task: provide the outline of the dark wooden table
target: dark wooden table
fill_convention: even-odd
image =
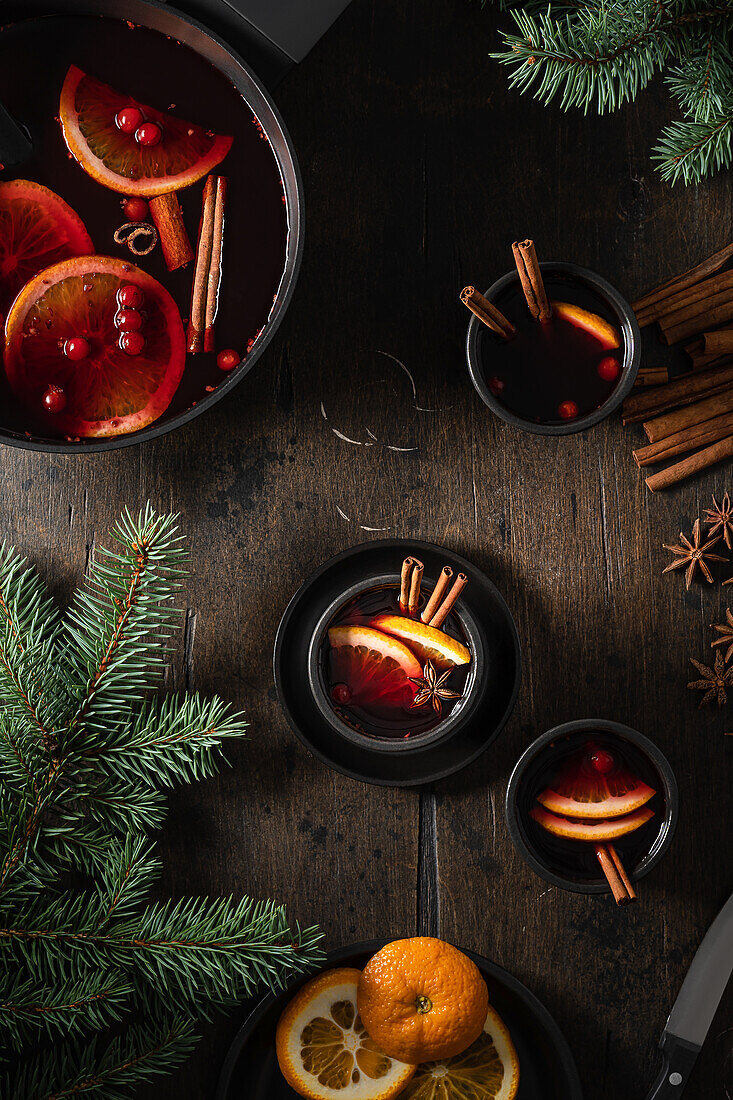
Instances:
[[[640,430],[623,430],[616,418],[580,436],[554,440],[520,434],[492,418],[469,384],[463,350],[467,317],[456,296],[466,281],[486,285],[510,266],[510,241],[531,234],[545,258],[570,259],[598,270],[630,297],[728,242],[733,214],[729,177],[672,191],[653,173],[649,150],[672,107],[658,83],[618,114],[601,119],[545,109],[507,90],[505,73],[487,58],[504,17],[467,0],[357,0],[276,95],[301,157],[307,204],[305,261],[292,307],[274,344],[234,397],[178,433],[134,449],[68,459],[3,448],[0,470],[2,535],[29,554],[63,599],[82,572],[91,545],[102,539],[123,504],[180,510],[194,562],[186,592],[188,643],[171,671],[171,684],[222,693],[250,712],[251,736],[219,779],[177,792],[162,843],[166,891],[269,895],[286,902],[294,919],[322,924],[329,947],[374,936],[435,933],[489,956],[525,981],[548,1006],[570,1041],[589,1100],[643,1097],[656,1070],[656,1040],[702,934],[731,889],[731,716],[695,707],[687,657],[710,658],[711,622],[722,619],[729,592],[717,585],[685,589],[681,576],[660,576],[669,555],[661,548],[732,483],[724,467],[666,495],[649,495],[629,454]],[[285,725],[272,685],[271,650],[278,619],[295,588],[326,557],[377,534],[374,529],[441,542],[475,560],[502,590],[517,620],[526,662],[518,706],[503,736],[469,771],[422,791],[367,787],[328,770],[306,752]],[[669,855],[641,886],[639,905],[618,911],[609,900],[562,893],[535,876],[511,846],[502,810],[510,768],[530,739],[559,721],[592,715],[614,718],[641,729],[661,746],[677,772],[682,798],[680,827]],[[189,1069],[154,1093],[196,1100],[212,1097],[221,1061],[239,1019],[212,1027]],[[724,1097],[731,1002],[719,1014],[687,1095],[692,1100]],[[415,449],[404,453],[344,443],[331,428],[363,441],[368,426],[380,440]],[[391,356],[410,368],[425,413],[414,413],[409,380]]]

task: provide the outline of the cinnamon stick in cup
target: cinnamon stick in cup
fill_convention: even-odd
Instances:
[[[468,582],[467,576],[463,573],[459,573],[450,590],[429,622],[429,626],[439,629],[442,625],[458,598]]]
[[[429,624],[441,603],[444,597],[453,576],[453,569],[449,566],[445,566],[442,570],[434,589],[422,612],[421,618],[424,623]]]
[[[214,325],[218,309],[218,299],[221,280],[224,221],[227,187],[227,177],[217,176],[214,206],[214,214],[212,234],[212,248],[207,287],[205,315],[204,350],[211,353],[215,350]]]
[[[418,609],[420,599],[421,585],[424,568],[423,563],[413,557],[413,566],[410,579],[410,585],[408,597],[408,613],[410,617],[414,617]]]
[[[512,247],[513,253],[522,288],[531,314],[535,319],[544,322],[549,321],[552,311],[546,293],[533,241],[529,239],[519,242],[513,242]]]
[[[206,297],[213,242],[213,231],[216,184],[214,175],[209,175],[205,181],[202,203],[202,210],[199,227],[189,320],[187,334],[187,345],[189,353],[197,353],[203,350],[203,341],[205,326]]]
[[[482,294],[473,286],[467,286],[461,291],[460,298],[464,305],[471,310],[478,319],[503,339],[509,339],[515,335],[516,330],[513,324]]]
[[[621,874],[615,860],[621,861],[612,845],[596,844],[594,848],[596,856],[611,889],[616,904],[620,906],[626,905],[636,899],[636,894],[631,886],[625,871]],[[612,851],[616,859],[611,855]]]

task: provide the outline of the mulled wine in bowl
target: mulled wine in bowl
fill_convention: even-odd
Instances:
[[[536,872],[557,887],[581,893],[613,893],[619,905],[636,899],[633,883],[650,872],[668,850],[678,820],[679,799],[676,781],[667,759],[647,737],[629,727],[600,719],[587,719],[563,724],[542,735],[527,748],[512,772],[506,796],[506,816],[514,846]]]
[[[494,308],[507,324],[501,334],[481,322],[482,313],[464,293],[463,299],[474,313],[468,328],[467,343],[468,367],[474,386],[484,402],[502,419],[530,433],[553,435],[571,434],[595,425],[617,409],[634,384],[641,356],[640,332],[631,307],[610,284],[590,270],[568,263],[553,262],[535,265],[538,276],[543,282],[549,309],[541,321],[529,311],[520,272],[512,271],[493,284],[484,296],[473,293],[473,298]]]
[[[410,598],[410,586],[404,577],[415,558],[407,558],[402,572],[367,577],[351,585],[326,607],[314,631],[308,651],[308,676],[313,697],[323,718],[338,735],[355,744],[389,753],[411,751],[436,745],[464,724],[475,710],[485,686],[485,654],[480,625],[459,596],[467,579],[446,566],[437,578],[423,577],[422,564],[417,562],[420,579]]]

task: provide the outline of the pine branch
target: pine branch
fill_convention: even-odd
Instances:
[[[0,1033],[19,1051],[24,1043],[37,1041],[39,1035],[67,1037],[74,1033],[87,1032],[91,1029],[100,1030],[120,1020],[134,992],[132,984],[117,974],[93,971],[78,977],[66,976],[52,983],[35,981],[23,972],[18,972],[0,991]]]
[[[732,161],[731,140],[733,133],[733,101],[728,109],[713,115],[704,121],[680,121],[673,123],[663,131],[662,139],[655,149],[653,159],[659,163],[662,177],[673,184],[681,179],[686,183],[698,182],[700,178],[708,172],[729,167]]]

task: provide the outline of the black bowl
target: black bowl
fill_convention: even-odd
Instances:
[[[501,967],[477,954],[463,950],[479,968],[488,985],[490,1002],[496,1008],[510,1032],[520,1063],[520,1082],[516,1100],[581,1100],[582,1090],[572,1054],[556,1022],[535,995],[516,978]],[[288,1002],[308,978],[295,979],[286,989],[265,996],[253,1009],[232,1042],[222,1068],[216,1093],[216,1100],[296,1100],[298,1096],[285,1081],[279,1069],[275,1049],[275,1038],[278,1019]],[[330,952],[323,968],[352,967],[359,969],[384,945],[385,940],[372,940]]]
[[[628,752],[644,762],[645,769],[653,773],[656,782],[655,789],[664,801],[664,811],[657,821],[652,819],[648,846],[644,855],[626,868],[631,880],[636,881],[646,875],[656,866],[671,844],[679,814],[679,794],[676,779],[669,763],[658,747],[646,737],[632,728],[605,719],[591,718],[564,723],[550,730],[535,740],[525,751],[513,769],[506,794],[505,811],[511,838],[517,850],[537,873],[555,886],[579,893],[596,894],[611,893],[608,883],[599,870],[597,877],[572,877],[565,864],[553,863],[548,851],[536,842],[542,835],[539,826],[529,818],[529,811],[534,803],[538,777],[553,769],[553,758],[558,740],[585,742],[595,734],[607,736],[624,744]],[[558,841],[558,845],[577,844],[576,841]]]
[[[308,651],[308,670],[310,687],[322,717],[337,733],[361,747],[375,747],[384,752],[409,752],[415,744],[423,748],[448,736],[468,721],[480,702],[484,685],[485,660],[482,628],[461,598],[454,606],[453,613],[459,620],[472,656],[462,697],[453,707],[444,719],[428,730],[410,739],[369,736],[345,723],[333,708],[328,697],[322,673],[322,649],[328,627],[336,615],[349,601],[363,593],[379,587],[390,587],[399,591],[401,574],[393,573],[358,581],[327,607],[315,629]],[[432,589],[432,578],[425,574],[424,585]]]
[[[465,767],[483,752],[504,727],[515,705],[520,679],[520,649],[515,624],[503,598],[488,578],[463,557],[433,544],[412,540],[388,539],[361,544],[329,560],[306,581],[292,599],[279,625],[274,648],[274,676],[281,704],[294,733],[317,758],[351,778],[386,786],[414,786],[438,780]],[[406,555],[414,553],[424,562],[426,578],[436,578],[445,563],[470,578],[458,604],[467,628],[476,633],[475,645],[482,653],[486,671],[475,683],[450,728],[436,738],[422,734],[397,751],[386,739],[353,736],[353,732],[335,718],[329,704],[324,705],[322,689],[313,688],[313,637],[323,630],[333,607],[341,604],[345,593],[355,586],[393,575]]]
[[[641,356],[641,336],[638,324],[630,305],[609,283],[592,271],[571,263],[549,262],[540,265],[543,274],[547,279],[558,278],[569,284],[577,284],[588,288],[601,299],[613,315],[616,326],[622,333],[624,344],[624,354],[619,381],[608,399],[598,408],[584,416],[562,423],[543,423],[525,419],[503,405],[489,389],[484,368],[482,345],[487,329],[474,315],[469,322],[466,346],[469,373],[475,388],[486,405],[501,419],[527,432],[545,435],[568,435],[582,431],[602,421],[618,408],[633,386],[638,372]],[[513,284],[520,284],[517,271],[511,271],[495,282],[486,292],[486,297],[492,302]]]

